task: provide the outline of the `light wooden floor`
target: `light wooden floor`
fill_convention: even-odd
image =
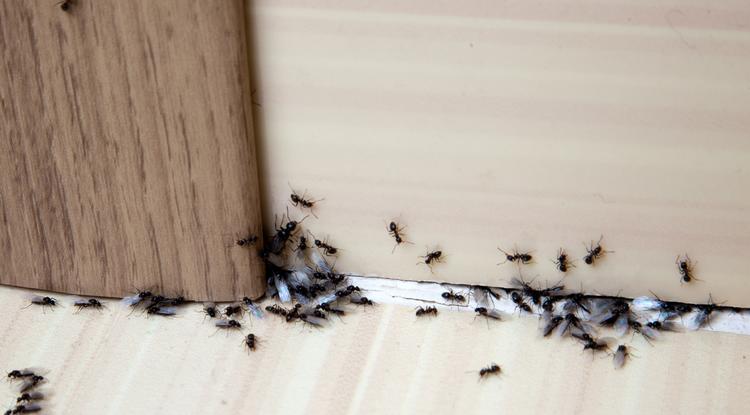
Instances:
[[[570,340],[539,340],[535,318],[518,318],[489,326],[469,313],[444,311],[435,319],[417,320],[411,308],[389,304],[357,312],[320,331],[287,324],[269,316],[263,321],[254,321],[250,330],[262,339],[258,351],[248,354],[241,345],[241,335],[218,333],[194,306],[176,318],[149,318],[129,313],[112,303],[107,311],[74,313],[73,306],[45,312],[35,307],[23,309],[25,291],[0,286],[0,369],[6,371],[27,366],[40,366],[48,369],[49,389],[54,395],[49,403],[55,414],[122,414],[131,413],[190,414],[240,413],[485,413],[502,411],[524,413],[702,413],[741,414],[750,407],[747,385],[750,380],[750,336],[707,332],[668,335],[652,347],[635,338],[632,342],[638,356],[620,370],[614,370],[610,357],[593,358]],[[503,376],[478,382],[477,370],[493,361],[503,366]],[[10,385],[0,385],[0,402],[8,406],[13,395]],[[56,297],[69,305],[69,297]]]

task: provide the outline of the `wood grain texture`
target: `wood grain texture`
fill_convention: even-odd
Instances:
[[[246,249],[225,246],[232,236],[261,232],[246,45],[244,6],[243,1],[95,1],[77,0],[66,14],[52,1],[0,1],[0,50],[4,64],[0,78],[0,283],[66,292],[119,296],[144,286],[193,299],[227,300],[244,295],[256,297],[263,292],[262,263]]]
[[[264,0],[249,2],[255,78],[261,104],[257,129],[266,224],[288,204],[289,183],[324,201],[305,225],[343,249],[336,265],[343,271],[407,279],[507,285],[519,270],[511,264],[497,265],[503,258],[496,248],[534,250],[535,263],[522,269],[523,275],[543,285],[563,280],[551,261],[560,247],[565,247],[578,263],[563,281],[571,288],[628,296],[647,295],[649,289],[663,297],[703,303],[712,293],[714,300],[750,307],[750,104],[750,2],[731,0],[720,4],[706,0],[683,2],[638,0],[506,2],[483,0],[452,2],[386,0],[368,4],[337,0]],[[606,249],[616,251],[592,268],[583,264],[584,244],[603,235]],[[385,233],[386,221],[399,216],[413,245],[400,247],[391,255],[393,240]],[[696,261],[694,284],[681,284],[675,263],[676,255],[686,253]],[[418,256],[437,244],[447,256],[445,263],[433,269],[415,265]]]
[[[244,351],[240,333],[219,334],[194,304],[176,319],[146,318],[115,306],[100,312],[89,310],[75,314],[70,306],[51,312],[25,306],[22,291],[0,286],[0,368],[4,371],[31,366],[47,368],[51,398],[45,403],[53,414],[130,414],[141,413],[178,414],[512,414],[746,414],[750,403],[747,385],[750,380],[750,336],[710,332],[667,333],[651,346],[639,336],[621,338],[638,356],[616,371],[609,356],[601,353],[594,357],[573,339],[540,339],[536,317],[515,317],[507,321],[489,325],[470,312],[442,311],[436,319],[416,319],[413,308],[390,304],[352,311],[342,320],[332,319],[330,327],[318,330],[288,324],[272,316],[254,322],[250,331],[259,338],[257,351]],[[503,375],[479,382],[477,371],[494,361],[502,367]],[[0,384],[0,402],[10,402],[15,397],[9,384]],[[70,304],[68,296],[58,296],[61,303]]]

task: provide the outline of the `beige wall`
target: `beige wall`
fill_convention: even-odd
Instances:
[[[501,258],[495,247],[534,249],[538,263],[526,269],[525,276],[551,281],[559,280],[549,260],[562,245],[579,258],[585,253],[582,244],[603,234],[606,247],[617,252],[591,270],[580,261],[566,283],[606,293],[644,294],[648,288],[663,296],[703,302],[711,292],[717,300],[750,306],[747,253],[750,248],[750,11],[750,2],[670,1],[416,2],[250,1],[249,18],[259,108],[256,113],[265,197],[265,225],[273,224],[273,212],[281,212],[289,192],[287,182],[326,201],[320,203],[319,220],[306,223],[320,235],[330,234],[333,242],[345,248],[337,266],[346,271],[411,279],[500,284],[515,274],[513,266],[496,267]],[[691,286],[680,286],[674,257],[687,251],[698,262],[695,275],[704,280]],[[400,216],[414,245],[392,252],[384,221]],[[431,272],[414,264],[427,245],[438,244],[448,256],[447,263]]]

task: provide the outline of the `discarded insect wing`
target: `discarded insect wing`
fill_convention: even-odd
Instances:
[[[282,303],[287,303],[291,302],[291,294],[287,282],[281,277],[275,276],[274,280],[276,288],[278,292],[279,298]]]
[[[314,265],[318,268],[318,270],[324,273],[332,273],[333,269],[328,263],[324,257],[316,250],[312,249],[310,252],[310,256],[312,260]]]
[[[296,270],[292,271],[290,275],[289,280],[293,285],[302,285],[308,288],[312,284],[311,280],[312,274],[312,270],[308,268],[304,270]]]
[[[472,287],[471,294],[474,298],[477,304],[483,307],[490,307],[489,295],[487,291],[484,287]]]
[[[706,312],[706,310],[698,310],[691,320],[689,320],[688,325],[688,329],[693,330],[697,330],[701,328],[708,323],[711,313]]]
[[[637,309],[646,311],[649,310],[661,310],[663,306],[663,302],[657,299],[650,297],[646,296],[642,296],[636,298],[632,300],[632,306]]]
[[[620,337],[624,336],[628,331],[630,327],[629,324],[629,318],[627,313],[621,313],[617,318],[613,326],[616,336]]]
[[[322,318],[316,317],[311,314],[307,314],[301,313],[299,317],[303,322],[310,324],[314,326],[320,327],[326,324],[326,320]]]
[[[177,314],[177,308],[173,306],[159,306],[155,305],[150,307],[147,311],[148,314],[152,314],[164,316],[172,316]]]
[[[629,355],[626,345],[619,345],[613,357],[613,364],[616,370],[624,366],[625,362]]]

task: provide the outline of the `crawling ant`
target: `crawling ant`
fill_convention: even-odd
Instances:
[[[425,307],[419,306],[416,310],[416,316],[420,316],[431,315],[437,316],[438,312],[437,308],[433,306],[429,306]]]
[[[553,261],[555,264],[557,269],[561,272],[565,273],[571,268],[576,267],[571,262],[566,251],[561,247],[558,251],[557,257],[555,261]]]
[[[19,389],[21,393],[27,392],[36,387],[40,383],[45,382],[45,378],[42,376],[36,374],[26,379]]]
[[[31,391],[33,392],[28,392],[24,393],[17,398],[16,403],[26,402],[28,403],[33,401],[42,400],[46,397],[44,395],[42,392],[36,391]]]
[[[275,234],[272,239],[268,249],[269,249],[268,253],[279,255],[284,249],[288,240],[291,239],[298,225],[304,221],[307,216],[305,216],[302,220],[298,221],[290,220],[284,225],[282,217],[282,226],[277,228]],[[286,217],[289,218],[288,211]]]
[[[266,311],[279,316],[286,317],[288,313],[288,310],[276,304],[266,306]]]
[[[333,256],[337,254],[338,250],[338,248],[331,246],[327,241],[322,241],[318,239],[313,236],[314,238],[314,245],[323,251],[324,255],[329,256]]]
[[[74,306],[80,310],[86,308],[101,309],[105,306],[101,302],[93,298],[87,299],[89,300],[83,299],[79,299],[74,302]]]
[[[29,404],[25,404],[17,405],[12,411],[10,410],[6,411],[6,414],[16,414],[33,413],[41,411],[43,409],[39,404],[33,403]]]
[[[263,313],[261,307],[256,304],[248,297],[246,296],[242,298],[242,302],[246,307],[248,311],[249,312],[253,314],[256,318],[263,318]]]
[[[609,251],[602,249],[601,242],[603,238],[603,234],[595,245],[593,241],[591,241],[590,247],[586,247],[587,253],[583,258],[585,263],[589,265],[594,265],[595,261],[606,253],[612,253],[615,251]]]
[[[711,295],[709,295],[709,300],[708,304],[695,305],[698,310],[696,314],[693,318],[692,325],[691,329],[696,330],[701,328],[705,325],[710,325],[710,319],[712,314],[720,305],[714,304]]]
[[[164,306],[157,304],[150,304],[146,309],[147,314],[152,315],[170,316],[174,316],[177,312],[176,308],[172,306]]]
[[[216,318],[220,313],[215,303],[207,303],[203,305],[203,311],[206,315],[207,316],[211,318]]]
[[[353,296],[350,298],[350,302],[354,304],[365,306],[373,306],[374,302],[364,296],[360,296],[356,295],[358,296]]]
[[[229,305],[225,307],[224,311],[224,315],[227,317],[231,317],[233,315],[237,315],[241,317],[242,315],[243,309],[241,306],[237,304],[232,304],[234,305]]]
[[[464,295],[457,293],[456,293],[451,289],[447,291],[442,293],[441,296],[448,301],[460,303],[462,303],[466,302],[466,299]]]
[[[488,309],[485,307],[476,307],[474,311],[477,313],[477,316],[482,316],[488,319],[493,319],[501,321],[503,318],[503,314],[497,310],[493,309]]]
[[[533,259],[532,255],[530,255],[530,252],[520,253],[514,248],[513,252],[509,253],[505,251],[498,247],[497,249],[505,255],[505,261],[498,264],[500,265],[506,262],[515,262],[519,264],[529,264]]]
[[[57,301],[54,297],[34,295],[30,297],[30,304],[23,308],[26,308],[32,305],[40,305],[44,308],[45,307],[49,307],[53,309],[57,306]]]
[[[15,380],[29,378],[35,376],[35,374],[33,370],[29,369],[22,369],[20,370],[13,370],[7,374],[7,378],[11,380]]]
[[[232,319],[220,319],[215,322],[215,326],[220,329],[241,329],[241,323],[236,320]]]
[[[327,312],[340,316],[341,316],[345,315],[345,311],[341,309],[335,308],[330,305],[330,303],[323,303],[316,306],[316,309],[320,309]],[[372,302],[368,299],[366,300],[370,303],[367,305],[372,305]],[[362,299],[366,299],[366,297],[362,297]]]
[[[425,255],[418,257],[424,259],[421,261],[416,264],[423,263],[431,268],[434,263],[441,263],[443,259],[443,254],[441,250],[434,250],[436,251],[427,252]]]
[[[489,366],[481,369],[479,372],[480,379],[485,378],[485,376],[493,375],[498,375],[501,373],[501,369],[499,365],[493,363]]]
[[[626,361],[631,355],[627,346],[623,345],[619,345],[614,354],[613,355],[613,364],[616,369],[623,367]]]
[[[306,251],[309,247],[307,244],[307,238],[304,236],[300,236],[296,249],[296,251],[301,252],[302,252]]]
[[[256,347],[256,339],[255,335],[251,333],[246,336],[244,340],[244,343],[248,349],[254,351]]]
[[[140,291],[136,294],[131,296],[124,297],[121,302],[131,307],[134,307],[153,296],[153,293],[150,291]]]
[[[391,221],[387,228],[388,233],[395,239],[396,243],[392,249],[392,253],[394,252],[396,247],[403,243],[411,243],[406,241],[404,237],[403,231],[405,226],[401,225],[394,221]]]
[[[688,283],[693,280],[697,280],[693,274],[693,263],[689,256],[685,254],[683,259],[680,255],[676,258],[675,263],[681,276],[681,282]]]
[[[305,208],[310,210],[310,212],[313,216],[317,218],[317,217],[313,211],[313,209],[316,203],[321,201],[325,199],[312,200],[306,198],[306,190],[300,197],[295,190],[291,188],[290,184],[290,188],[292,191],[290,197],[292,205],[296,207],[301,206],[301,208]]]
[[[533,313],[532,307],[528,305],[524,300],[522,295],[516,291],[511,292],[511,299],[514,304],[516,304],[516,308],[524,311],[528,313]]]

